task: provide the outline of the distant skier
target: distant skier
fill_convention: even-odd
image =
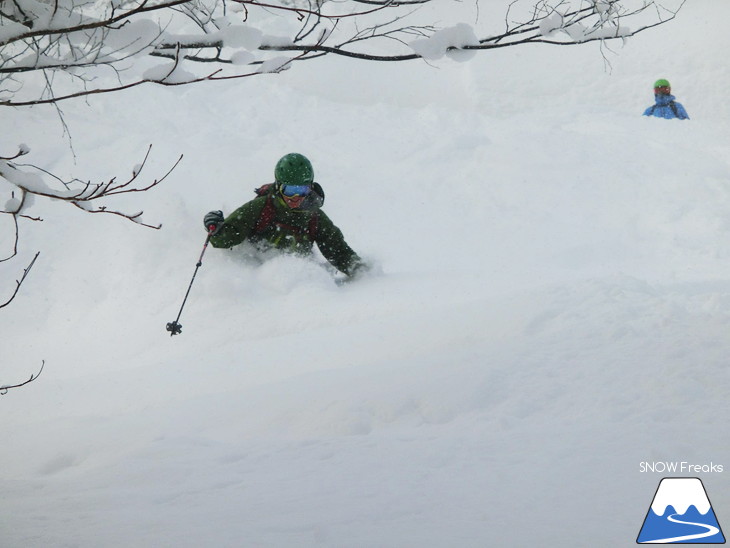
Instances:
[[[655,104],[644,111],[644,116],[653,116],[668,119],[681,119],[679,120],[689,119],[687,112],[681,104],[675,101],[675,97],[671,93],[671,87],[669,82],[665,79],[659,79],[654,84]]]
[[[324,201],[324,192],[319,184],[315,182],[312,164],[306,157],[298,153],[290,153],[282,157],[277,163],[274,170],[275,182],[256,189],[257,197],[241,206],[224,219],[223,211],[212,211],[204,216],[205,228],[212,233],[210,243],[217,248],[230,248],[249,240],[259,250],[275,249],[305,255],[311,254],[315,242],[323,256],[337,269],[351,278],[367,270],[367,265],[347,244],[341,231],[321,209]]]

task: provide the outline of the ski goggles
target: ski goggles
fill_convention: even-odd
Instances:
[[[667,95],[671,93],[671,87],[662,86],[660,87],[655,87],[653,92],[657,95]]]
[[[307,196],[312,190],[310,185],[287,185],[285,184],[281,186],[281,192],[284,196],[288,197],[303,196]]]

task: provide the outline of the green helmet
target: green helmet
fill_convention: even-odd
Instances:
[[[280,184],[293,185],[310,185],[314,179],[314,174],[311,162],[304,156],[298,153],[289,153],[282,157],[276,164],[274,173],[276,182]]]
[[[658,79],[654,84],[654,88],[663,88],[661,87],[671,88],[671,86],[668,80],[664,79]]]

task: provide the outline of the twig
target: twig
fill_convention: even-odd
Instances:
[[[8,390],[21,387],[28,384],[33,381],[37,379],[41,374],[43,370],[45,364],[45,360],[42,360],[42,364],[40,369],[37,374],[33,375],[26,381],[18,384],[12,385],[8,385],[0,386],[0,395],[4,395],[7,394]]]
[[[7,306],[16,296],[18,292],[20,287],[24,281],[35,262],[40,253],[41,252],[37,252],[32,260],[29,265],[25,268],[20,280],[16,280],[16,286],[10,298],[4,303],[0,304],[0,308]]]

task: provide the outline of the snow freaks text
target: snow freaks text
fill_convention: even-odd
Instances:
[[[657,473],[686,474],[709,473],[722,473],[724,470],[724,465],[711,462],[707,464],[696,464],[683,461],[642,461],[639,466],[640,473]]]

